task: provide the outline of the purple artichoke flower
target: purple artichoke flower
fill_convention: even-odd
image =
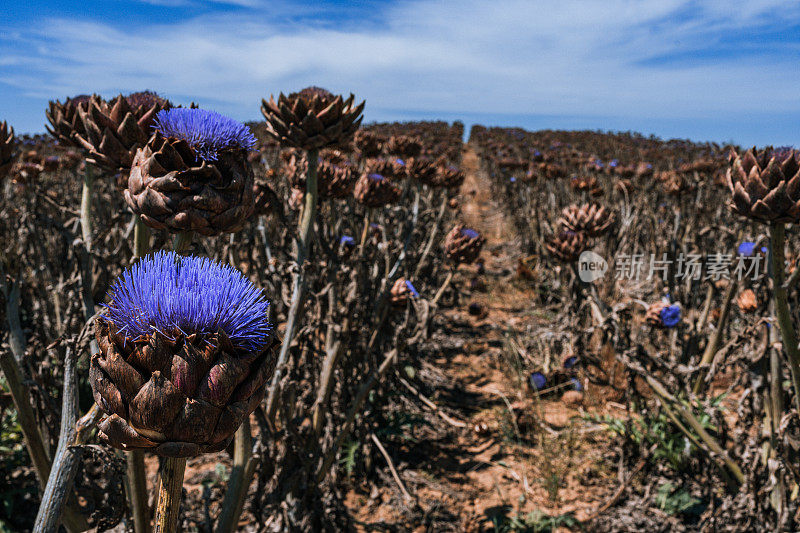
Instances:
[[[272,348],[272,328],[268,320],[269,303],[261,291],[236,269],[204,258],[180,256],[172,252],[159,252],[136,263],[111,285],[108,315],[98,318],[96,332],[100,352],[92,356],[89,375],[95,401],[108,416],[99,423],[100,437],[112,446],[125,450],[146,449],[167,457],[187,457],[224,449],[241,423],[260,403],[276,362]]]
[[[545,387],[547,383],[547,379],[543,373],[539,372],[532,372],[529,377],[529,382],[531,387],[536,391],[540,391]]]
[[[410,281],[406,280],[405,283],[406,286],[409,290],[413,298],[419,298],[420,296],[418,292]]]
[[[675,304],[664,307],[659,313],[660,318],[663,325],[667,328],[672,328],[676,326],[681,320],[681,309],[679,305]]]
[[[216,161],[220,151],[232,149],[250,151],[258,141],[247,126],[235,120],[210,110],[183,108],[172,108],[161,111],[157,114],[153,128],[165,137],[186,141],[195,151],[200,158],[207,161]]]
[[[753,255],[757,243],[746,241],[741,243],[738,247],[738,253],[743,256],[749,256]]]

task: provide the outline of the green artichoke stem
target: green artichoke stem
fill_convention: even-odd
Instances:
[[[252,442],[251,427],[247,417],[234,435],[234,451],[233,464],[228,482],[228,486],[214,533],[233,533],[236,529],[250,482],[254,471],[255,462],[252,456]]]
[[[785,259],[784,255],[785,235],[785,227],[783,223],[775,223],[770,226],[770,256],[773,273],[773,294],[775,306],[775,312],[782,339],[783,347],[788,357],[794,393],[795,406],[800,413],[800,350],[798,346],[797,334],[792,322],[790,311],[788,306],[786,289],[784,285],[785,279]]]
[[[279,384],[283,369],[287,361],[289,350],[297,324],[297,319],[301,310],[305,292],[305,285],[304,264],[307,258],[313,238],[313,225],[316,217],[317,199],[318,194],[317,181],[318,150],[314,149],[307,152],[308,167],[302,216],[298,230],[296,262],[298,272],[294,275],[292,298],[287,320],[285,333],[273,376],[268,391],[266,409],[266,418],[272,424],[277,407],[277,400]]]
[[[91,220],[92,208],[92,193],[94,178],[93,167],[87,162],[85,165],[85,170],[83,176],[80,216],[82,236],[87,251],[91,252],[92,248],[92,224]]]
[[[190,231],[182,232],[175,235],[173,239],[173,250],[177,253],[181,254],[190,246],[194,237],[194,232]]]
[[[443,295],[452,280],[455,270],[454,266],[447,275],[447,276],[431,302],[432,305],[436,305]]]
[[[150,241],[151,233],[149,228],[144,223],[139,215],[134,215],[135,219],[134,226],[134,251],[131,263],[145,256],[149,252],[150,246]]]
[[[150,529],[148,507],[146,475],[144,465],[144,452],[141,450],[133,450],[125,453],[126,463],[126,472],[128,480],[127,487],[129,493],[128,497],[133,518],[135,533],[147,533]]]
[[[146,475],[144,465],[144,452],[140,450],[133,450],[125,453],[128,497],[133,518],[135,533],[146,533],[150,530]],[[150,230],[144,223],[139,215],[135,215],[134,234],[134,251],[132,259],[132,263],[146,255],[150,249]]]
[[[166,458],[163,463],[157,503],[154,527],[154,533],[175,533],[179,531],[179,515],[182,492],[182,488],[186,462],[186,458]]]
[[[711,363],[719,348],[723,335],[734,295],[738,286],[738,280],[729,280],[718,322],[716,328],[710,337],[707,344],[700,361],[701,366],[707,365]],[[704,379],[706,372],[702,369],[697,377],[693,387],[693,393],[696,395],[700,394],[705,384]]]

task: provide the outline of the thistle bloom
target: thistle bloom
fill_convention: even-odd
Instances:
[[[540,372],[532,372],[529,377],[529,383],[534,391],[540,391],[545,387],[547,383],[547,379],[545,375]]]
[[[192,231],[209,236],[238,231],[255,209],[253,190],[254,176],[246,154],[255,145],[256,139],[245,125],[212,111],[197,109],[173,108],[160,111],[156,116],[154,124],[155,133],[144,147],[138,150],[131,169],[125,199],[134,212],[150,227],[177,232]]]
[[[672,328],[676,326],[681,320],[681,310],[679,305],[675,304],[673,305],[669,305],[660,310],[659,315],[662,325],[667,328]]]
[[[248,127],[237,121],[213,111],[208,110],[181,108],[174,108],[161,111],[157,114],[153,128],[165,137],[186,141],[194,150],[199,157],[207,161],[214,161],[218,159],[219,151],[237,149],[249,151],[256,145],[256,139]]]
[[[739,255],[745,256],[749,256],[753,255],[756,245],[757,244],[753,242],[746,241],[739,244],[738,251]]]
[[[266,383],[276,364],[272,351],[272,329],[268,321],[269,304],[260,290],[235,269],[204,258],[182,257],[172,252],[160,252],[136,263],[111,285],[108,314],[97,321],[97,338],[100,352],[92,357],[89,375],[96,403],[109,415],[99,425],[102,439],[123,450],[143,448],[164,456],[185,457],[220,450],[229,443],[236,429],[261,401]]]
[[[478,231],[459,224],[453,227],[445,238],[444,245],[445,254],[450,261],[457,264],[469,264],[475,262],[479,256],[485,241]]]
[[[405,283],[406,286],[414,298],[419,298],[420,296],[418,292],[410,281],[406,280]]]

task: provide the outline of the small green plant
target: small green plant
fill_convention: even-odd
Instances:
[[[495,533],[549,533],[561,527],[574,529],[580,527],[580,523],[577,521],[572,513],[568,513],[552,516],[540,510],[535,510],[526,514],[518,514],[515,516],[509,516],[506,512],[494,514],[491,519]],[[507,506],[504,510],[508,510]]]
[[[653,459],[666,461],[675,470],[679,471],[685,469],[688,461],[697,451],[696,447],[663,411],[654,412],[648,411],[641,417],[628,421],[608,415],[587,417],[591,422],[603,424],[612,432],[639,445],[644,443],[649,446],[656,445],[653,454]],[[711,431],[715,430],[711,415],[704,411],[699,412],[695,411],[697,420],[701,423],[704,429]],[[712,406],[716,408],[720,407],[724,395],[713,399]]]
[[[656,502],[661,510],[670,515],[687,512],[701,504],[701,501],[693,496],[685,489],[677,488],[671,483],[667,482],[658,487],[656,498]]]

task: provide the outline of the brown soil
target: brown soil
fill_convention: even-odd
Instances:
[[[472,291],[456,308],[444,310],[445,329],[457,330],[464,342],[457,356],[438,357],[429,362],[453,382],[453,388],[460,393],[457,400],[443,399],[454,418],[465,423],[463,428],[453,427],[448,438],[428,441],[426,457],[415,463],[395,464],[414,501],[398,505],[396,482],[390,481],[378,488],[351,490],[346,503],[364,530],[379,529],[436,531],[442,526],[410,524],[408,508],[417,508],[417,515],[450,515],[454,530],[471,531],[493,530],[491,517],[501,515],[512,517],[539,510],[551,515],[571,513],[580,521],[590,516],[611,497],[619,485],[609,437],[600,426],[585,419],[584,414],[611,411],[617,416],[625,415],[614,403],[606,405],[602,392],[587,384],[581,404],[564,402],[558,393],[538,400],[524,385],[524,376],[511,371],[502,352],[508,349],[503,337],[523,342],[532,327],[543,325],[534,303],[534,283],[520,278],[515,270],[520,256],[515,231],[492,197],[488,177],[480,169],[477,154],[468,146],[464,150],[462,167],[467,175],[462,190],[462,222],[480,230],[487,239],[484,255],[486,290]],[[470,316],[466,309],[470,302],[478,302],[489,312],[482,317]],[[455,282],[465,288],[476,267],[463,268]],[[431,399],[441,406],[434,392]],[[384,460],[378,468],[387,468]]]

